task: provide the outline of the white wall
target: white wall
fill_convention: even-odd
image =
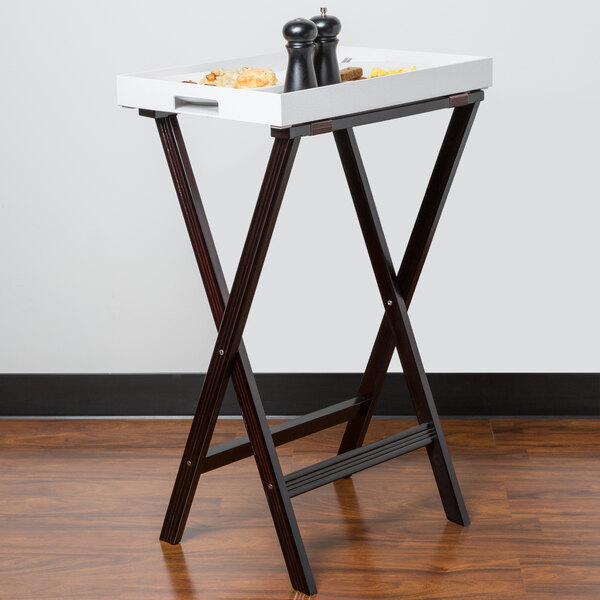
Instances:
[[[22,0],[2,7],[0,114],[0,372],[184,372],[205,370],[215,333],[153,122],[115,105],[115,74],[273,51],[282,48],[281,27],[286,19],[318,13],[316,2],[202,2]],[[482,105],[410,312],[426,366],[430,371],[600,371],[598,146],[600,93],[598,11],[593,2],[434,0],[427,2],[343,2],[329,7],[343,22],[342,41],[347,44],[494,56],[495,84]],[[258,371],[358,371],[363,368],[381,316],[379,298],[331,136],[303,140],[245,335],[253,366]],[[227,276],[231,282],[272,142],[266,126],[182,118],[182,124]],[[357,135],[395,261],[399,261],[450,112],[446,111],[357,129]]]

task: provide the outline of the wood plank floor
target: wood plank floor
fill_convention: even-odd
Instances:
[[[391,599],[572,600],[600,599],[600,420],[448,420],[443,423],[473,524],[465,529],[445,520],[424,449],[298,497],[293,502],[319,590],[318,600]],[[291,590],[252,458],[208,474],[202,478],[181,547],[159,543],[158,535],[190,421],[176,420],[78,420],[62,421],[0,420],[0,598],[4,600],[36,599],[211,600],[304,598]],[[285,473],[334,454],[342,430],[338,427],[278,448]],[[374,420],[367,442],[414,425],[411,420]],[[243,434],[241,421],[219,421],[217,442]]]

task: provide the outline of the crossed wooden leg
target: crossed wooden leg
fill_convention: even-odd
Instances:
[[[215,322],[219,332],[165,517],[160,538],[172,544],[180,542],[200,476],[203,471],[209,446],[228,381],[232,377],[249,438],[293,587],[307,594],[315,594],[316,588],[256,384],[242,340],[242,334],[300,139],[275,141],[238,269],[229,296],[223,274],[178,123],[176,114],[156,119],[158,129]]]
[[[387,249],[367,179],[353,133],[344,131],[335,133],[336,140],[370,254],[374,270],[379,273],[377,278],[386,311],[357,394],[371,397],[369,409],[348,422],[339,450],[340,455],[362,445],[394,351],[397,346],[415,411],[419,423],[433,421],[437,434],[437,441],[427,447],[429,456],[447,518],[462,525],[467,525],[469,521],[435,406],[406,312],[414,292],[479,105],[477,102],[454,110],[397,276],[394,275],[390,254]]]

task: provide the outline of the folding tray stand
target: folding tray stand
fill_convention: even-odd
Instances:
[[[469,519],[407,312],[478,107],[484,96],[481,89],[284,127],[271,127],[274,143],[231,291],[228,290],[175,112],[140,109],[139,114],[155,120],[216,326],[218,334],[159,538],[174,545],[180,542],[201,474],[254,455],[293,588],[311,596],[317,591],[291,503],[293,497],[425,446],[448,520],[467,526]],[[365,372],[355,398],[269,428],[252,369],[241,338],[301,137],[333,133],[381,296],[384,314]],[[399,270],[395,272],[352,127],[428,112],[447,108],[454,109]],[[366,446],[362,445],[395,348],[398,352],[418,422],[417,426]],[[347,423],[337,456],[284,476],[275,447],[344,422]],[[230,376],[239,401],[248,437],[208,448]]]

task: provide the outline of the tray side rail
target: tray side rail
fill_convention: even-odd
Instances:
[[[311,136],[343,130],[357,126],[381,122],[443,109],[460,107],[479,102],[484,99],[484,90],[475,90],[446,96],[373,110],[340,116],[324,120],[294,125],[287,127],[271,127],[271,135],[276,138],[291,139],[307,136]]]

